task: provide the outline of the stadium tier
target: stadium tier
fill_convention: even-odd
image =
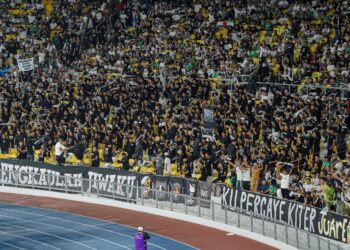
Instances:
[[[243,189],[297,201],[307,206],[314,206],[346,215],[350,215],[350,135],[349,68],[350,48],[349,1],[294,0],[196,1],[185,0],[93,1],[82,0],[40,1],[20,1],[0,0],[0,158],[18,158],[55,164],[81,165],[188,178],[216,183],[224,183],[232,188]]]

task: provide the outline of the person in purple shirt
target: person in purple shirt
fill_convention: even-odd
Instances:
[[[135,241],[136,250],[147,250],[147,240],[151,238],[147,232],[144,232],[143,227],[138,227],[138,233],[136,233],[134,237]]]

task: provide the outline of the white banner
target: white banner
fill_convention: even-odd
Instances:
[[[34,69],[34,58],[29,58],[25,59],[17,59],[19,70],[23,72],[24,71],[29,71]]]
[[[38,57],[39,63],[41,63],[45,61],[45,53],[38,53]]]

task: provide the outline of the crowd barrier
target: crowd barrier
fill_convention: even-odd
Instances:
[[[300,249],[349,249],[347,231],[349,227],[349,218],[337,214],[324,212],[318,208],[305,207],[301,204],[268,196],[264,196],[241,190],[234,190],[219,184],[217,185],[175,177],[153,176],[149,174],[140,174],[118,170],[71,166],[58,166],[37,162],[6,159],[0,159],[0,185],[54,191],[59,192],[94,195],[111,199],[134,203],[149,207],[154,207],[200,217],[244,229],[267,236]]]

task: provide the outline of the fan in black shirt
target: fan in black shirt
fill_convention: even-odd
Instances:
[[[304,200],[304,205],[307,206],[312,206],[313,204],[313,198],[311,196],[310,192],[306,192]]]
[[[99,153],[96,147],[93,147],[92,153],[91,156],[92,163],[92,167],[97,167],[98,169],[100,162]]]
[[[1,153],[6,154],[9,152],[10,143],[8,138],[7,137],[5,133],[4,133],[0,139],[0,145]]]
[[[31,136],[27,138],[26,141],[27,159],[33,161],[34,159],[34,149],[35,151],[34,146],[35,140],[33,136]]]
[[[27,157],[27,152],[26,148],[23,143],[23,141],[21,141],[20,140],[19,145],[17,149],[18,153],[17,158],[20,159],[25,160]]]
[[[118,163],[122,163],[122,169],[126,171],[128,171],[130,169],[129,160],[128,154],[124,152],[122,155],[122,159],[117,161]]]
[[[323,208],[324,207],[323,203],[323,199],[315,192],[313,192],[312,195],[311,194],[313,200],[312,201],[312,205],[319,208]]]
[[[105,147],[104,152],[104,158],[105,166],[108,167],[110,163],[112,163],[113,152],[112,145],[113,144],[109,144]]]

